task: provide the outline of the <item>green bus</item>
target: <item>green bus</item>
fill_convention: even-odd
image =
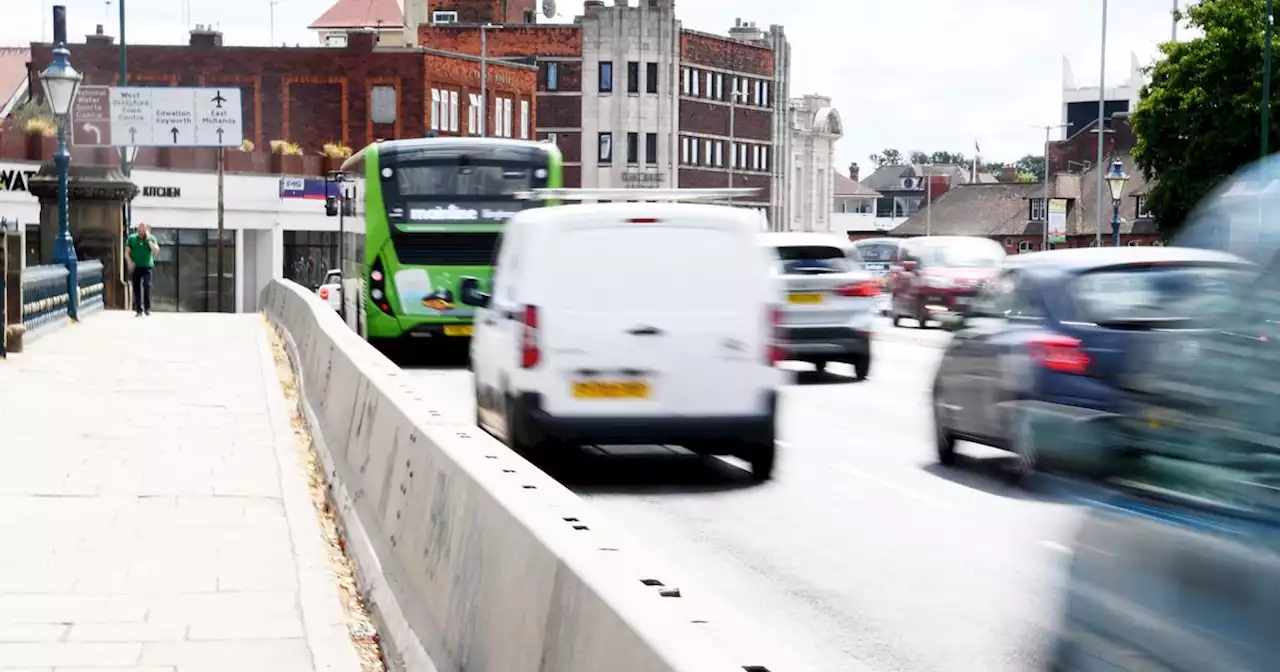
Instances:
[[[475,307],[475,292],[489,292],[497,245],[506,219],[523,208],[555,205],[558,201],[517,198],[521,191],[562,188],[562,156],[554,143],[488,138],[452,137],[385,141],[372,144],[352,156],[341,166],[344,173],[363,181],[363,231],[345,233],[342,246],[343,310],[347,323],[369,342],[384,343],[403,338],[453,339],[471,336]]]

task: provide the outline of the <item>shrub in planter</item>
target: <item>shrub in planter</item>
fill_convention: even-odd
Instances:
[[[270,143],[272,162],[270,171],[281,174],[299,174],[303,172],[302,151],[300,145],[284,140],[274,140]]]
[[[328,143],[323,146],[321,153],[323,160],[321,170],[326,176],[329,172],[339,170],[344,162],[352,156],[353,152],[352,148],[338,143]]]
[[[56,150],[56,139],[57,125],[55,121],[42,117],[31,117],[24,123],[24,130],[27,136],[26,159],[40,161],[49,161]]]

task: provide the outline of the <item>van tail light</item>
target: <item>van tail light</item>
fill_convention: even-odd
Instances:
[[[782,345],[784,338],[782,323],[782,313],[781,308],[772,305],[769,309],[769,325],[770,341],[767,348],[767,363],[772,366],[784,361],[785,357],[784,349]]]
[[[320,299],[325,300],[329,300],[330,289],[326,286],[320,288],[318,293]]]
[[[840,296],[849,297],[874,297],[879,295],[881,291],[882,283],[876,280],[865,281],[847,284],[836,287],[834,291]]]
[[[527,369],[536,367],[540,361],[540,350],[538,340],[538,308],[533,305],[526,305],[523,310],[520,320],[522,326],[521,335],[521,367]]]
[[[1081,342],[1074,338],[1056,335],[1041,335],[1032,339],[1029,344],[1031,356],[1038,365],[1052,372],[1074,375],[1085,375],[1090,363],[1090,357],[1083,351]]]

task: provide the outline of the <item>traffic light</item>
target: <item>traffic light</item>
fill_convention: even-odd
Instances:
[[[339,213],[339,197],[335,195],[326,195],[325,212],[327,217],[336,217]]]

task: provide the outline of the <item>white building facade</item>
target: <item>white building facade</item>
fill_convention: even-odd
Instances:
[[[790,217],[785,230],[811,232],[836,232],[832,217],[833,211],[835,176],[834,162],[835,144],[843,135],[843,125],[838,111],[833,108],[829,97],[817,95],[806,95],[790,101],[788,116],[791,139],[789,161]]]

